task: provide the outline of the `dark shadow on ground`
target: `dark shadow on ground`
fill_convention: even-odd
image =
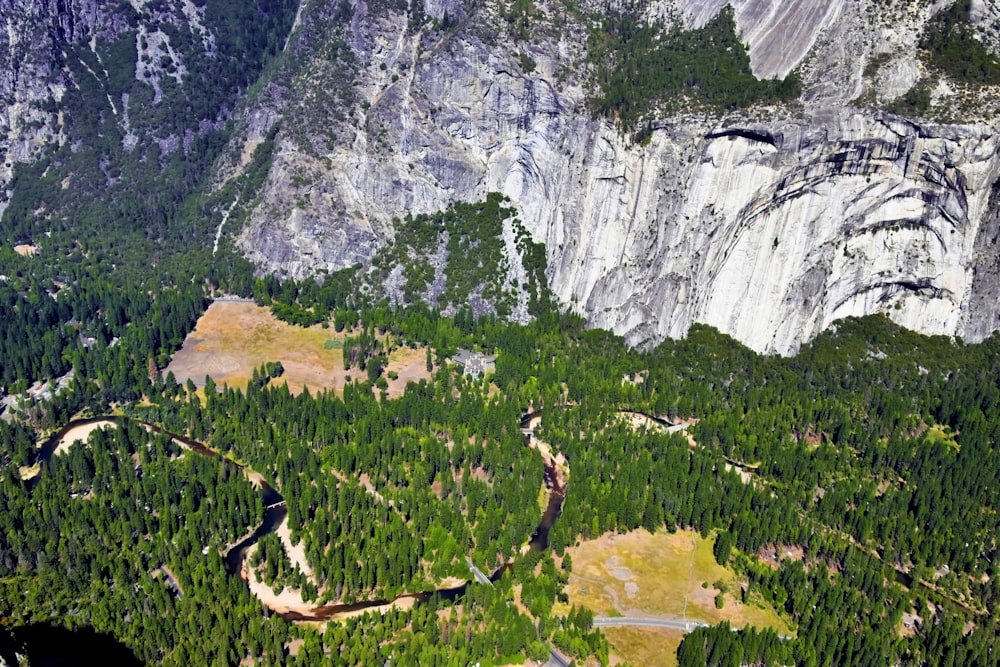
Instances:
[[[73,631],[62,627],[45,625],[32,625],[13,629],[12,633],[17,644],[28,656],[30,666],[35,667],[106,667],[111,665],[123,667],[139,667],[143,664],[130,649],[117,641],[113,636],[96,632],[91,628],[81,628]]]

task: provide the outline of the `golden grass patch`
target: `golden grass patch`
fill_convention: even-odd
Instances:
[[[184,383],[190,378],[197,386],[203,386],[205,375],[210,376],[218,384],[245,389],[255,369],[267,362],[280,361],[286,371],[277,382],[285,382],[293,393],[299,393],[307,385],[311,391],[327,388],[342,391],[347,373],[343,368],[342,345],[329,345],[328,341],[342,341],[344,335],[318,325],[307,328],[290,325],[274,318],[269,310],[252,303],[236,302],[216,302],[211,305],[185,340],[183,347],[172,359],[166,370],[173,373],[178,382]]]
[[[649,533],[642,529],[622,535],[609,534],[567,549],[574,565],[566,591],[570,603],[558,611],[567,611],[570,605],[586,606],[597,616],[646,616],[714,624],[727,620],[735,627],[750,625],[760,628],[771,627],[784,636],[793,634],[789,625],[771,608],[740,602],[742,583],[731,570],[717,564],[712,553],[713,541],[691,531]],[[674,664],[674,662],[650,661],[646,646],[665,648],[655,640],[657,631],[617,628],[606,630],[606,635],[622,658],[637,664]],[[726,590],[723,609],[715,609],[715,597],[721,592],[714,586],[719,581]],[[669,651],[672,661],[679,641]]]
[[[38,251],[38,247],[34,245],[30,244],[23,244],[19,245],[15,245],[13,248],[15,252],[23,257],[29,256],[33,256],[37,255]]]
[[[407,383],[411,381],[418,382],[422,379],[431,379],[431,373],[426,370],[426,360],[427,348],[414,349],[407,347],[401,347],[390,353],[385,371],[388,387],[387,392],[388,398],[395,398],[403,395]],[[399,376],[395,380],[388,378],[388,372],[394,372]]]
[[[647,667],[676,667],[678,663],[676,653],[684,635],[683,631],[659,628],[621,627],[617,628],[605,628],[604,634],[615,649],[612,655],[633,665],[641,665]],[[618,650],[618,646],[627,647],[627,652]]]
[[[245,389],[255,369],[267,362],[281,361],[285,373],[275,382],[287,384],[291,392],[297,394],[307,387],[313,392],[326,388],[342,392],[347,376],[364,377],[364,373],[357,368],[343,369],[343,341],[350,332],[337,332],[321,325],[305,328],[288,324],[275,318],[268,309],[246,302],[214,302],[207,310],[165,370],[172,372],[179,383],[184,384],[189,378],[198,388],[198,396],[204,399],[204,379],[207,374],[220,386],[226,384],[234,388]],[[403,347],[391,351],[385,373],[394,372],[398,377],[394,380],[387,378],[389,398],[395,398],[403,394],[407,382],[430,378],[431,374],[426,370],[426,350]]]

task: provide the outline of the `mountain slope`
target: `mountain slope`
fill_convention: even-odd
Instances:
[[[800,102],[727,113],[703,109],[650,114],[650,136],[642,143],[590,111],[588,43],[600,14],[579,14],[561,3],[427,3],[416,16],[404,3],[357,3],[322,35],[297,32],[294,51],[321,62],[320,44],[332,40],[349,45],[353,98],[326,104],[290,98],[272,106],[273,95],[248,111],[245,140],[253,142],[255,117],[282,118],[274,166],[239,245],[263,269],[297,277],[366,260],[393,236],[392,217],[444,209],[453,201],[478,201],[494,190],[510,197],[533,237],[547,246],[550,285],[557,296],[597,326],[609,327],[637,344],[684,335],[692,322],[710,323],[758,350],[787,353],[841,317],[881,311],[914,330],[980,339],[996,327],[994,247],[984,241],[996,236],[991,194],[1000,172],[994,126],[976,117],[987,115],[995,87],[964,86],[938,74],[922,59],[917,43],[936,14],[917,2],[877,7],[845,0],[818,14],[811,3],[734,3],[736,25],[749,45],[750,62],[757,77],[795,73],[803,80]],[[937,81],[927,116],[970,118],[965,125],[895,115],[881,111],[929,76]],[[706,25],[725,3],[644,3],[641,17],[677,17],[687,30]],[[318,66],[300,72],[290,85],[322,88]],[[994,5],[976,2],[980,24],[997,15]],[[289,115],[305,106],[309,121],[289,121]],[[870,23],[882,31],[869,38]]]
[[[71,245],[59,232],[72,239],[108,234],[112,245],[137,232],[155,244],[180,243],[192,236],[192,228],[178,229],[176,223],[183,202],[198,190],[227,136],[226,121],[240,98],[259,76],[265,64],[281,49],[298,7],[295,1],[229,3],[218,0],[155,2],[144,0],[110,3],[90,0],[0,1],[0,16],[5,28],[0,37],[0,91],[7,112],[0,117],[0,204],[4,233],[11,241],[37,242],[45,235],[55,239],[43,245],[64,248]]]
[[[34,240],[62,217],[66,228],[103,217],[160,241],[234,234],[237,247],[263,271],[295,278],[369,262],[396,237],[395,218],[440,212],[459,202],[483,202],[492,191],[507,195],[533,240],[546,246],[549,287],[566,306],[639,345],[684,335],[694,321],[713,325],[759,351],[789,353],[842,316],[881,312],[913,330],[979,340],[996,329],[998,163],[995,112],[1000,95],[1000,63],[996,58],[1000,10],[994,0],[948,2],[843,0],[827,3],[730,0],[613,2],[424,0],[307,0],[228,15],[217,2],[122,3],[113,10],[79,0],[66,8],[5,0],[0,9],[14,35],[29,35],[27,25],[46,24],[49,41],[8,38],[6,180],[12,183],[4,217],[10,241]],[[178,210],[211,171],[216,194],[180,226]],[[219,90],[206,85],[224,55],[246,62]],[[266,28],[248,45],[234,37],[253,11],[262,14]],[[676,64],[683,77],[658,76]],[[258,84],[250,85],[278,51]]]

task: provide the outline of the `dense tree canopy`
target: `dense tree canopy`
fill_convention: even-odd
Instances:
[[[44,622],[108,633],[146,663],[233,664],[251,656],[266,664],[297,660],[304,664],[469,663],[493,664],[546,655],[546,641],[574,655],[607,658],[609,648],[586,610],[561,611],[569,564],[560,560],[567,545],[611,531],[695,529],[715,539],[715,557],[737,571],[747,595],[767,600],[796,627],[793,639],[723,627],[693,632],[680,649],[681,664],[789,664],[920,664],[954,656],[957,664],[994,664],[997,514],[995,433],[1000,432],[1000,341],[969,345],[912,334],[879,317],[843,321],[790,358],[762,357],[706,326],[693,326],[687,338],[640,352],[605,331],[586,330],[578,318],[543,309],[532,323],[518,326],[462,308],[451,318],[420,304],[394,306],[365,296],[347,273],[304,284],[254,278],[242,262],[226,253],[180,255],[155,267],[126,266],[103,274],[93,253],[72,254],[50,268],[12,254],[1,257],[10,280],[0,284],[5,313],[0,325],[32,354],[10,345],[2,376],[13,394],[73,371],[64,388],[45,400],[23,399],[11,422],[0,422],[0,612],[6,625],[22,628]],[[345,360],[359,371],[341,391],[289,393],[277,362],[264,364],[242,392],[207,380],[203,392],[160,371],[216,290],[240,291],[353,331],[344,343]],[[334,625],[322,635],[269,613],[225,567],[226,549],[263,522],[263,500],[234,462],[258,472],[284,495],[292,542],[302,546],[307,573],[272,532],[261,536],[248,567],[272,588],[291,588],[319,606],[426,593],[413,610],[373,614]],[[570,475],[562,514],[550,532],[552,551],[520,553],[541,517],[542,458],[526,446],[519,422],[528,408],[543,415],[534,435],[566,457]],[[78,413],[105,414],[114,410],[210,445],[224,457],[182,451],[171,438],[128,419],[53,457],[35,443]],[[427,348],[429,376],[392,400],[377,390],[388,349],[402,343]],[[483,379],[466,378],[446,361],[460,346],[496,353],[496,372]],[[470,575],[465,557],[496,577],[495,586],[471,585],[457,595],[432,593]],[[666,433],[661,424],[686,420],[688,433]],[[637,428],[626,414],[648,414],[647,426]],[[900,633],[904,614],[914,619],[910,633]]]

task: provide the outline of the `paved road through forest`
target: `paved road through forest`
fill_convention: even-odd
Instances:
[[[699,627],[708,627],[707,623],[652,617],[594,617],[593,622],[594,627],[654,627],[681,630],[685,632],[690,632]]]

